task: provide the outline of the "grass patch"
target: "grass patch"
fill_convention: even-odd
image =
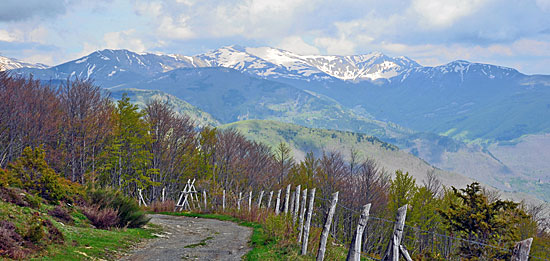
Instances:
[[[143,228],[121,229],[104,230],[84,227],[63,226],[56,222],[53,223],[62,231],[65,236],[65,245],[53,245],[48,247],[46,255],[36,258],[36,260],[78,260],[99,258],[110,260],[115,259],[127,251],[132,246],[143,239],[154,238],[154,233],[160,231],[160,227],[156,226],[148,225]]]
[[[43,249],[36,252],[28,254],[24,259],[37,260],[72,260],[95,259],[104,259],[111,260],[116,259],[138,242],[146,238],[154,238],[154,233],[158,233],[161,229],[158,225],[148,225],[143,228],[121,229],[104,230],[92,228],[84,215],[76,210],[78,208],[69,208],[71,211],[70,216],[73,222],[59,222],[48,214],[55,207],[43,203],[39,209],[33,209],[29,207],[23,207],[0,200],[0,220],[8,221],[13,223],[20,234],[25,235],[26,233],[35,222],[32,220],[38,215],[42,220],[47,220],[62,233],[63,237],[62,242],[56,244],[44,243],[44,238],[39,241]]]

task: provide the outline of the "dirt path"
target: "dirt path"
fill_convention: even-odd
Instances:
[[[122,260],[241,260],[241,257],[249,251],[248,242],[252,232],[251,228],[240,226],[231,222],[217,220],[164,215],[150,215],[152,218],[150,222],[154,224],[159,224],[165,229],[159,237],[148,242],[144,245],[132,251],[129,255],[122,258]]]

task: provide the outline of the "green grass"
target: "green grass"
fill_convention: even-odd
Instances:
[[[65,237],[65,243],[62,245],[52,245],[47,248],[45,256],[34,258],[37,260],[78,260],[98,258],[111,260],[115,259],[141,240],[148,238],[154,238],[153,233],[158,231],[160,227],[152,226],[146,226],[145,228],[121,229],[103,230],[99,229],[68,226],[63,226],[56,222],[54,224],[62,231]]]
[[[102,230],[90,227],[89,223],[85,216],[79,212],[75,211],[71,213],[74,221],[71,225],[58,222],[47,214],[48,210],[54,207],[43,203],[38,209],[32,209],[28,207],[22,207],[0,200],[0,220],[7,220],[13,222],[20,234],[24,234],[29,228],[33,216],[36,212],[40,213],[41,218],[50,220],[62,233],[64,238],[63,244],[53,244],[44,246],[44,249],[26,258],[33,260],[74,260],[97,259],[115,259],[141,240],[154,237],[154,233],[160,231],[160,227],[152,225],[148,225],[143,228]]]

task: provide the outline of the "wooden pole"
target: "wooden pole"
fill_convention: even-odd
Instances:
[[[226,205],[226,192],[224,189],[223,192],[222,205],[223,211],[225,211]]]
[[[268,203],[267,205],[267,209],[270,209],[271,205],[271,203],[273,195],[274,192],[272,190],[269,195]]]
[[[529,258],[529,254],[533,238],[529,238],[527,239],[516,243],[514,247],[511,260],[514,261],[527,261]]]
[[[296,188],[296,193],[295,191],[296,197],[295,195],[294,211],[292,216],[293,220],[293,225],[297,224],[296,223],[296,220],[299,212],[300,200],[301,185],[298,185]]]
[[[203,194],[204,208],[206,212],[207,209],[207,195],[206,190],[203,190]]]
[[[395,261],[399,261],[399,256],[400,248],[406,216],[407,209],[407,205],[404,205],[397,210],[396,220],[393,231],[391,240],[388,244],[388,247],[384,256],[382,260]]]
[[[162,202],[166,201],[165,200],[165,187],[163,187],[162,192]]]
[[[315,188],[313,188],[310,193],[309,197],[310,197],[308,205],[308,208],[306,221],[304,227],[304,231],[303,238],[302,242],[301,255],[306,255],[307,253],[308,242],[310,229],[311,222],[315,195]]]
[[[241,207],[242,193],[243,192],[239,192],[239,197],[237,203],[237,208],[240,212]]]
[[[251,212],[251,208],[252,196],[252,191],[249,192],[248,205],[248,212]]]
[[[302,240],[303,230],[305,214],[306,210],[307,192],[307,188],[303,190],[302,195],[302,202],[300,206],[299,224],[298,228],[299,232],[298,240],[299,244]]]
[[[275,214],[278,215],[280,212],[280,203],[281,189],[279,189],[278,192],[276,202],[275,210]]]
[[[360,256],[362,244],[362,239],[364,230],[367,224],[371,204],[370,203],[365,205],[362,212],[358,222],[354,237],[352,239],[346,260],[349,261],[360,261]]]
[[[294,212],[295,198],[295,192],[294,194],[291,190],[289,208],[289,214],[292,216]]]
[[[325,223],[321,235],[318,252],[317,255],[317,261],[323,261],[326,250],[326,245],[328,238],[333,217],[336,209],[336,205],[338,200],[338,196],[339,192],[336,192],[332,194],[332,199],[330,203],[330,207],[326,217]]]
[[[405,247],[402,245],[399,246],[399,247],[401,255],[405,258],[406,261],[413,261]]]
[[[264,191],[262,190],[259,197],[258,202],[258,209],[262,208],[261,207],[262,200],[264,193]]]
[[[286,189],[285,202],[284,209],[284,213],[287,214],[288,214],[289,204],[290,197],[290,193],[291,185],[289,184]]]

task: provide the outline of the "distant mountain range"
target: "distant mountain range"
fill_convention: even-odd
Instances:
[[[344,56],[314,55],[299,55],[283,50],[268,47],[252,48],[229,46],[203,54],[192,56],[139,53],[123,50],[101,50],[76,60],[48,68],[18,68],[11,72],[25,75],[33,74],[35,78],[54,83],[70,78],[93,79],[95,83],[115,93],[128,92],[136,100],[143,102],[150,98],[171,95],[182,100],[179,104],[187,103],[211,116],[197,116],[210,124],[224,124],[251,119],[276,120],[308,127],[350,131],[376,136],[384,141],[392,143],[440,168],[461,173],[502,189],[521,190],[550,181],[549,175],[541,175],[547,168],[541,161],[529,160],[529,166],[501,159],[513,159],[509,155],[518,152],[513,149],[502,149],[503,145],[518,148],[530,147],[516,145],[540,139],[526,139],[530,134],[550,140],[546,133],[550,133],[550,86],[550,75],[525,75],[514,69],[494,65],[457,61],[434,67],[425,67],[406,57],[389,57],[379,53]],[[550,199],[550,187],[546,186],[541,194]],[[497,157],[491,151],[500,153]]]
[[[45,69],[49,67],[49,66],[42,64],[39,63],[35,64],[22,62],[16,59],[0,56],[0,71],[10,70],[22,68],[32,68]]]

